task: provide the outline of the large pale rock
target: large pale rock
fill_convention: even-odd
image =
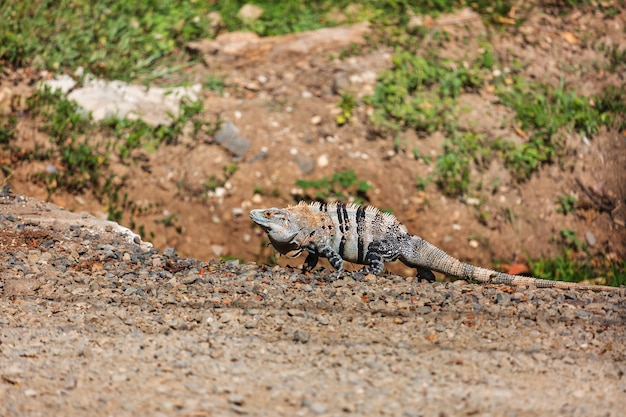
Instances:
[[[172,114],[175,118],[179,113],[181,100],[197,101],[202,86],[198,84],[188,87],[160,88],[129,84],[121,81],[110,81],[93,78],[87,78],[83,86],[69,93],[68,99],[76,101],[86,112],[91,112],[93,119],[99,121],[109,117],[140,119],[153,126],[172,124]],[[57,79],[43,81],[53,89],[62,88]],[[68,82],[65,78],[63,85]]]
[[[219,35],[215,40],[204,40],[197,42],[189,42],[186,47],[191,51],[205,55],[205,61],[209,66],[220,61],[242,65],[248,64],[252,61],[271,59],[275,61],[281,60],[298,59],[305,55],[328,50],[334,50],[356,44],[364,44],[366,35],[370,30],[370,25],[366,21],[352,25],[315,30],[292,34],[262,38],[252,32],[232,32]]]

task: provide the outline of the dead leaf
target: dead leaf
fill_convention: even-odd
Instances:
[[[580,44],[580,41],[576,35],[571,32],[561,32],[560,36],[567,42],[570,44],[572,44],[576,45]]]
[[[511,264],[504,264],[500,265],[500,269],[504,271],[506,273],[512,275],[525,274],[529,273],[529,269],[527,265],[519,263],[515,263]]]
[[[515,25],[515,19],[505,17],[501,16],[497,16],[496,19],[499,23],[513,25]]]
[[[516,133],[521,137],[524,139],[528,139],[528,134],[525,132],[520,128],[516,126],[513,127],[513,128]]]

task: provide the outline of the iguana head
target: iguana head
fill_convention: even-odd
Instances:
[[[280,252],[284,254],[300,249],[300,244],[294,240],[301,231],[300,223],[291,217],[294,215],[289,210],[273,208],[267,209],[258,209],[249,211],[251,220],[260,226],[267,234],[273,246]]]

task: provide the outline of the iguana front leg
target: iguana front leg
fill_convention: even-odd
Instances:
[[[318,255],[328,259],[330,263],[337,271],[337,275],[336,279],[340,278],[343,271],[343,260],[340,255],[336,252],[328,245],[324,245],[318,249]]]
[[[308,272],[312,270],[317,265],[319,258],[318,254],[313,252],[309,252],[305,260],[305,262],[302,268],[303,272]]]

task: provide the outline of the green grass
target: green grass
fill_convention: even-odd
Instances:
[[[58,188],[65,189],[71,192],[81,192],[87,188],[98,187],[102,171],[108,162],[108,156],[89,143],[85,134],[93,127],[90,116],[82,114],[78,105],[73,101],[66,99],[64,95],[59,92],[53,92],[48,88],[43,88],[27,99],[28,112],[40,123],[39,129],[49,135],[52,148],[45,150],[37,151],[28,158],[47,159],[60,162],[61,167],[50,172],[39,173],[36,177],[45,183],[48,193],[48,198]]]
[[[17,116],[11,116],[11,117],[0,119],[0,145],[7,145],[11,143],[11,141],[15,139],[15,129],[18,120]]]
[[[527,140],[519,145],[510,147],[506,154],[505,164],[517,180],[527,179],[543,164],[553,162],[566,153],[565,135],[569,132],[575,132],[581,137],[592,138],[603,124],[608,127],[623,124],[618,115],[625,108],[623,102],[615,101],[625,97],[624,90],[610,89],[594,98],[577,94],[574,88],[562,84],[555,87],[544,84],[528,81],[520,77],[515,77],[512,85],[501,84],[497,86],[496,92],[504,104],[512,108],[516,114],[516,121],[528,136]]]
[[[343,92],[340,97],[340,100],[337,106],[342,111],[336,116],[336,121],[337,125],[341,126],[349,122],[352,116],[353,111],[357,104],[356,100],[352,94],[348,92]]]
[[[626,285],[626,261],[603,260],[601,256],[590,260],[588,257],[582,258],[575,256],[573,251],[566,249],[563,253],[553,258],[543,258],[529,261],[530,266],[533,276],[538,278],[571,282],[578,282],[585,281],[613,286]]]
[[[306,193],[303,199],[328,202],[333,201],[341,201],[346,202],[351,200],[358,204],[362,203],[369,200],[367,193],[372,187],[367,181],[359,180],[356,173],[352,170],[347,170],[334,173],[330,178],[324,177],[319,180],[306,180],[300,179],[296,181],[296,186],[301,187]]]
[[[598,111],[600,115],[600,123],[608,127],[609,128],[616,129],[624,135],[626,131],[626,85],[622,85],[618,87],[612,86],[604,88],[602,92],[598,94],[594,97],[595,107]]]
[[[116,154],[123,161],[129,161],[133,149],[140,147],[150,151],[165,143],[174,144],[184,135],[189,135],[194,140],[199,134],[212,135],[219,126],[219,121],[211,122],[202,119],[203,105],[199,102],[187,102],[182,104],[180,113],[169,126],[151,126],[140,120],[133,120],[111,118],[95,124],[90,115],[82,112],[76,102],[69,100],[59,92],[53,92],[46,86],[28,98],[26,112],[32,116],[39,130],[48,134],[51,146],[36,148],[34,152],[24,153],[13,145],[16,138],[13,132],[17,117],[9,117],[0,130],[0,137],[4,146],[12,151],[12,158],[34,160],[48,160],[55,165],[56,169],[37,173],[35,179],[44,183],[48,193],[48,198],[58,190],[65,190],[71,193],[89,191],[107,207],[110,219],[120,221],[126,202],[119,197],[125,179],[116,177],[108,171],[111,155]],[[236,168],[227,170],[227,175],[233,175]]]
[[[37,0],[28,2],[6,1],[0,7],[0,19],[5,22],[0,33],[0,60],[5,60],[11,64],[21,66],[34,64],[50,70],[73,70],[82,65],[90,73],[105,77],[130,80],[151,72],[164,63],[164,58],[175,59],[176,52],[188,41],[210,36],[206,2],[173,1],[169,2],[138,2],[71,0],[52,1]]]
[[[243,30],[253,31],[262,36],[279,35],[337,25],[328,14],[335,7],[341,10],[353,2],[346,0],[307,2],[280,0],[272,2],[256,2],[264,8],[262,17],[253,22],[243,22],[237,16],[237,11],[249,1],[233,0],[222,2],[173,0],[169,1],[124,1],[106,0],[96,2],[87,0],[40,0],[26,1],[10,0],[0,4],[0,63],[18,67],[33,66],[54,71],[73,71],[80,66],[90,73],[107,78],[129,81],[144,77],[153,78],[155,72],[163,76],[185,67],[193,59],[185,51],[185,44],[190,41],[214,37],[208,15],[212,11],[220,12],[228,31]],[[386,15],[407,12],[409,1],[372,1],[363,2],[355,15],[346,15],[350,21],[373,20]],[[424,2],[425,8],[446,9],[457,2],[447,1]]]
[[[578,201],[577,197],[570,195],[566,195],[562,194],[558,196],[557,203],[557,210],[556,208],[557,213],[568,214],[576,212],[576,205]]]
[[[213,122],[207,121],[202,118],[203,107],[200,101],[193,102],[182,101],[179,115],[172,120],[171,124],[167,125],[152,126],[139,119],[135,120],[123,119],[113,117],[103,120],[100,124],[107,136],[112,137],[111,145],[116,148],[121,159],[128,159],[131,155],[132,150],[142,147],[148,151],[154,151],[162,144],[175,144],[183,134],[187,123],[191,123],[190,137],[195,140],[199,134],[208,135],[214,134],[220,125],[220,121]]]
[[[583,281],[614,286],[626,285],[626,260],[615,259],[608,257],[601,251],[593,252],[586,242],[579,239],[575,231],[568,229],[561,229],[557,235],[553,236],[552,241],[561,248],[560,254],[553,258],[542,258],[528,261],[533,275],[538,278],[572,282],[578,282]]]
[[[365,100],[375,108],[370,119],[373,124],[395,132],[405,129],[413,129],[419,132],[429,133],[439,129],[451,134],[455,130],[455,122],[458,111],[456,103],[461,92],[477,90],[483,83],[483,73],[481,73],[480,64],[467,68],[461,63],[430,56],[426,57],[418,55],[409,50],[402,50],[395,53],[392,60],[394,66],[380,75],[373,95]]]

